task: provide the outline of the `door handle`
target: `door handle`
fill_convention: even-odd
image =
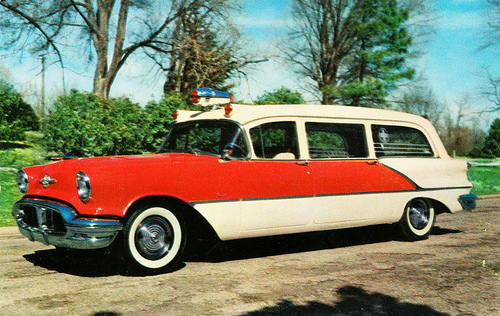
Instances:
[[[378,164],[378,161],[376,160],[372,161],[367,161],[366,164],[370,165],[374,165]]]
[[[309,166],[309,162],[307,161],[299,161],[301,162],[296,162],[296,165],[301,166]]]

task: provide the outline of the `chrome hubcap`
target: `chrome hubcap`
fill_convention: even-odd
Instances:
[[[422,200],[416,200],[410,205],[409,212],[409,217],[410,223],[414,228],[419,230],[425,228],[429,222],[430,218],[430,211],[426,203]]]
[[[152,216],[145,219],[139,225],[135,235],[135,244],[138,251],[144,258],[151,260],[156,260],[165,256],[171,249],[174,239],[173,230],[170,224],[163,217],[157,216]]]

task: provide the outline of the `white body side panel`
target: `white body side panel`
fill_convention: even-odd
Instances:
[[[419,187],[424,189],[468,187],[472,187],[472,185],[468,180],[466,175],[467,169],[467,163],[464,161],[441,158],[431,159],[433,158],[383,158],[378,160],[384,165],[404,175]]]
[[[463,210],[457,197],[470,191],[468,188],[399,192],[339,195],[296,198],[285,199],[287,198],[240,201],[227,201],[195,204],[195,207],[206,219],[210,223],[221,240],[255,237],[336,229],[381,224],[390,224],[399,221],[408,202],[414,198],[421,197],[439,201],[444,204],[453,212]]]

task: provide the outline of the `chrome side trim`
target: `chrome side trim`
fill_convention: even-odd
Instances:
[[[67,206],[47,201],[30,199],[26,199],[18,202],[14,205],[12,213],[22,234],[32,241],[39,241],[46,245],[53,245],[57,247],[61,247],[79,249],[93,249],[104,248],[110,245],[124,226],[117,220],[111,220],[89,219],[77,218],[77,214]]]

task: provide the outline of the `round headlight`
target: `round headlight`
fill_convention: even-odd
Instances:
[[[76,181],[78,194],[80,198],[82,201],[86,201],[90,198],[91,194],[91,189],[90,180],[88,176],[83,172],[78,172],[76,176]]]
[[[29,184],[29,180],[27,175],[23,170],[19,170],[17,173],[17,182],[19,189],[22,194],[26,194],[26,193],[28,190]]]

